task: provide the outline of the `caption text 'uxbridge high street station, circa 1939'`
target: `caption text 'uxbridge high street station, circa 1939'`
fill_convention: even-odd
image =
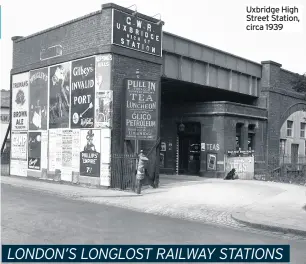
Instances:
[[[281,64],[271,61],[263,61],[259,64],[229,53],[162,31],[163,21],[114,4],[103,4],[101,10],[26,37],[13,36],[13,68],[11,72],[11,124],[10,139],[11,145],[10,174],[84,184],[117,187],[135,176],[134,154],[142,150],[149,158],[149,177],[157,179],[159,174],[186,174],[210,177],[222,177],[234,167],[241,179],[253,179],[255,175],[264,175],[274,165],[280,166],[285,163],[296,165],[296,170],[305,162],[306,146],[306,98],[291,87],[298,75],[282,68]]]

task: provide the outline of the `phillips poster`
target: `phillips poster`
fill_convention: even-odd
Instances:
[[[80,144],[81,142],[80,163],[80,176],[100,177],[100,159],[101,151],[100,153],[101,141],[101,137],[100,130],[93,130],[89,129],[91,130],[81,130],[81,136],[80,134],[81,139]]]
[[[84,59],[75,61],[72,62],[71,79],[71,128],[94,128],[94,116],[95,102],[94,98],[95,94],[95,57],[92,57]]]
[[[56,128],[69,128],[69,118],[70,112],[69,114],[70,104],[70,69],[71,63],[65,63],[51,67],[50,66],[49,102],[49,129]]]
[[[29,104],[29,112],[30,110],[29,119],[29,130],[47,130],[47,124],[48,102],[48,68],[41,68],[41,69],[30,71]]]
[[[36,170],[40,171],[41,169],[41,132],[29,132],[28,141],[28,169],[32,170]]]
[[[29,105],[29,100],[28,102],[29,94],[28,96],[29,88],[29,73],[27,72],[25,73],[18,74],[12,76],[12,130],[28,130],[28,125]]]

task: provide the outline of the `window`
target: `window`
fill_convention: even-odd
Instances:
[[[293,128],[293,121],[289,121],[288,119],[287,124],[287,135],[288,137],[292,137],[293,135],[293,130],[292,132]]]
[[[254,143],[254,134],[250,133],[248,135],[248,150],[253,150],[254,149],[254,145],[253,147]]]
[[[285,155],[285,151],[286,141],[285,139],[280,139],[280,155],[283,155],[281,156]]]
[[[300,136],[301,138],[305,138],[306,123],[301,122],[300,127]]]

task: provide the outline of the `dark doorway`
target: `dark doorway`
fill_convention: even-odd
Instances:
[[[178,123],[179,146],[179,173],[182,174],[196,175],[199,174],[200,168],[200,155],[201,133],[201,128],[200,123]]]
[[[298,153],[299,145],[297,144],[292,144],[291,147],[291,163],[293,164],[297,164],[298,162]]]

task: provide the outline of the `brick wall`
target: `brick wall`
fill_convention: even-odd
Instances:
[[[158,64],[121,55],[113,55],[113,92],[114,100],[113,109],[114,113],[112,137],[112,153],[122,153],[124,149],[124,128],[121,121],[125,118],[122,115],[122,107],[124,107],[124,99],[125,95],[124,84],[124,78],[136,78],[136,70],[139,69],[140,71],[140,79],[143,78],[147,79],[160,80],[161,72],[161,64]],[[153,145],[152,141],[147,144],[140,142],[142,143],[141,147],[146,151]],[[143,56],[149,56],[144,54]]]
[[[267,135],[268,143],[268,154],[269,164],[273,164],[275,162],[275,158],[279,158],[279,150],[280,128],[287,118],[293,113],[300,110],[306,109],[306,104],[305,95],[294,92],[292,88],[292,81],[296,78],[296,74],[282,69],[280,64],[270,61],[262,62],[263,66],[263,73],[261,98],[263,96],[267,97],[268,120],[268,137]]]
[[[111,44],[111,9],[107,9],[95,12],[85,16],[60,25],[24,38],[18,39],[13,42],[13,69],[23,68],[27,66],[31,68],[36,68],[40,67],[38,63],[46,64],[54,64],[54,62],[66,60],[66,61],[81,57],[89,56],[97,52],[97,48]],[[55,45],[62,45],[62,56],[49,60],[41,62],[40,59],[40,53],[42,49],[46,49]]]
[[[208,144],[219,144],[219,151],[215,151],[219,163],[217,166],[218,172],[207,172],[206,167],[206,152],[201,152],[201,169],[200,174],[205,176],[218,177],[223,177],[224,163],[224,154],[229,150],[235,150],[236,146],[236,123],[254,124],[257,127],[255,137],[255,169],[260,170],[265,166],[266,156],[266,122],[267,112],[265,109],[228,102],[208,102],[204,103],[199,103],[179,105],[173,104],[163,104],[161,111],[161,132],[162,140],[168,142],[173,142],[172,152],[167,150],[165,160],[165,168],[161,171],[175,173],[176,142],[177,130],[177,123],[182,122],[201,122],[201,142]]]

